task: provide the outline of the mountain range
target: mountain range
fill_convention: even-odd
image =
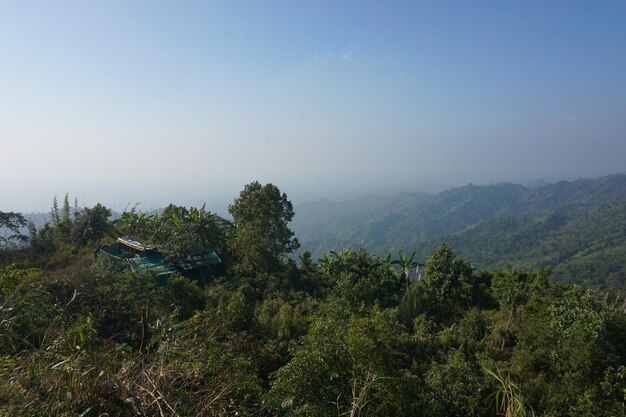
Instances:
[[[566,181],[535,187],[509,183],[486,185],[469,185],[447,190],[437,194],[405,193],[388,197],[366,196],[347,201],[337,202],[326,200],[304,203],[296,206],[292,227],[302,246],[301,250],[309,250],[316,258],[330,250],[365,248],[369,251],[380,254],[415,251],[421,263],[442,241],[452,247],[456,254],[465,258],[481,269],[499,267],[508,264],[525,268],[550,268],[554,280],[620,289],[626,287],[626,174],[618,174],[599,178]]]

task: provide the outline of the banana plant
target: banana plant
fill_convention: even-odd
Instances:
[[[392,252],[389,250],[384,258],[374,255],[374,260],[375,258],[376,262],[373,267],[382,267],[385,269],[391,268],[393,269],[391,266],[391,260]]]
[[[400,270],[400,278],[404,277],[405,281],[406,281],[407,285],[411,282],[410,277],[412,268],[417,268],[415,267],[419,265],[414,261],[416,254],[414,250],[410,256],[405,256],[402,250],[399,253],[399,258],[391,262],[392,265],[399,265],[401,269]]]
[[[331,250],[329,254],[325,254],[319,259],[319,263],[322,264],[325,271],[328,274],[335,269],[338,264],[340,268],[345,265],[347,261],[352,253],[351,249],[346,249],[340,252],[332,251]]]

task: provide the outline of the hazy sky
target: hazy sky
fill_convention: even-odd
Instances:
[[[387,190],[420,190],[460,184],[598,176],[626,170],[626,1],[505,2],[277,1],[12,1],[0,0],[0,210],[46,210],[53,195],[69,193],[88,205],[101,201],[119,210],[132,201],[157,206],[169,201],[198,204],[231,200],[251,179],[274,183],[295,200]]]

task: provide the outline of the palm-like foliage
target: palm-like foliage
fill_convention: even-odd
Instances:
[[[411,282],[410,277],[411,273],[411,269],[419,266],[417,262],[414,261],[417,252],[413,251],[409,256],[405,256],[402,250],[399,253],[399,258],[391,262],[392,265],[399,265],[401,268],[400,277],[405,279],[407,285]]]
[[[205,205],[200,208],[193,207],[189,208],[171,205],[164,209],[161,215],[154,213],[150,215],[134,207],[129,211],[124,212],[116,224],[117,233],[133,236],[139,239],[162,245],[172,253],[186,253],[191,256],[211,248],[221,255],[226,253],[226,241],[231,234],[232,228],[231,223],[216,214],[205,210]]]
[[[485,369],[486,373],[494,378],[499,383],[499,388],[488,397],[495,402],[496,410],[498,414],[507,417],[534,417],[534,412],[531,407],[527,406],[524,398],[519,387],[512,382],[509,375],[503,376],[497,367],[495,374],[492,370]]]
[[[319,263],[322,267],[325,273],[330,274],[339,268],[340,269],[345,267],[349,258],[353,255],[353,251],[350,249],[346,249],[340,252],[332,251],[326,253],[319,259]]]
[[[232,224],[214,213],[206,211],[204,205],[200,208],[193,207],[189,208],[170,206],[163,213],[161,217],[161,226],[157,228],[159,241],[163,243],[167,249],[174,249],[174,252],[179,252],[174,248],[182,244],[184,248],[183,252],[193,255],[203,252],[210,248],[223,255],[227,252],[226,242],[232,231]]]

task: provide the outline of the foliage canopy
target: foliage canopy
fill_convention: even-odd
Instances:
[[[555,417],[620,416],[626,415],[626,297],[618,293],[549,282],[546,270],[526,270],[515,267],[479,271],[441,243],[419,268],[414,254],[382,257],[360,250],[331,251],[315,261],[307,251],[300,256],[300,264],[283,256],[298,246],[288,225],[294,214],[290,201],[274,186],[254,183],[248,185],[231,206],[233,224],[201,209],[170,206],[160,215],[129,211],[113,222],[107,220],[111,212],[102,205],[71,211],[66,199],[61,210],[53,206],[51,223],[33,231],[28,251],[12,249],[0,267],[0,415],[12,416],[324,416],[517,416],[540,415]],[[168,244],[172,257],[185,257],[208,245],[219,249],[228,267],[207,283],[176,275],[161,287],[150,274],[133,274],[105,258],[92,258],[92,243],[109,240],[122,231]]]

